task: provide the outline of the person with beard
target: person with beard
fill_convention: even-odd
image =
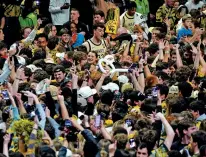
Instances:
[[[188,8],[189,12],[193,9],[194,9],[198,10],[201,9],[204,4],[205,3],[200,0],[190,0],[184,5]]]

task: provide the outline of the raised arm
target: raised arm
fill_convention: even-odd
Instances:
[[[177,61],[176,59],[177,68],[179,68],[183,66],[182,60],[179,52],[179,45],[178,43],[175,47],[176,51]]]
[[[64,101],[64,97],[61,95],[56,96],[58,97],[58,103],[59,101],[61,111],[62,117],[63,120],[68,119],[69,119],[69,114],[65,105]]]

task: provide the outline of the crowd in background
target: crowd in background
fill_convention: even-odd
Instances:
[[[0,157],[134,157],[206,157],[206,29],[206,0],[56,0],[0,0]]]

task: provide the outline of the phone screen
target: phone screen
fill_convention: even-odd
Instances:
[[[95,127],[98,128],[100,127],[101,120],[101,116],[99,115],[98,114],[95,118]]]
[[[132,138],[133,139],[129,139],[130,147],[131,148],[137,147],[136,146],[136,144],[134,139]]]
[[[67,127],[67,128],[72,126],[72,124],[70,120],[66,119],[65,122],[65,127]]]
[[[9,99],[9,95],[7,90],[2,90],[1,92],[4,100],[8,100]]]
[[[130,119],[126,119],[125,122],[127,126],[128,127],[132,126],[132,120]]]
[[[153,87],[152,90],[152,95],[153,97],[157,97],[158,95],[158,87]]]

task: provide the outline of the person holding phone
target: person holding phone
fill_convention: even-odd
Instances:
[[[70,2],[71,4],[70,0],[50,0],[49,11],[51,14],[52,21],[53,25],[55,25],[57,29],[58,32],[62,27],[64,23],[70,20],[69,17],[70,19]]]

